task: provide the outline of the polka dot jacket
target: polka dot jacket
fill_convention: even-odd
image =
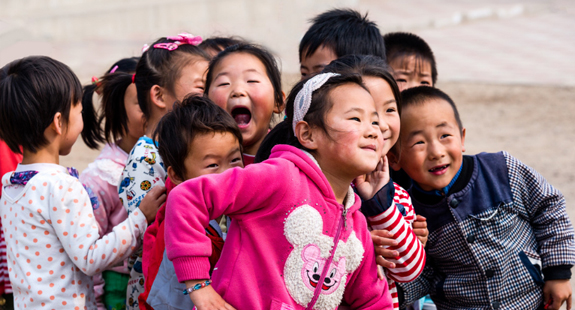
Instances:
[[[138,209],[131,213],[127,219],[118,225],[108,234],[100,238],[98,228],[89,197],[81,183],[67,172],[66,168],[58,165],[42,164],[26,166],[41,166],[37,173],[25,184],[12,184],[10,180],[12,173],[5,174],[2,179],[3,193],[0,203],[0,213],[3,231],[6,238],[9,273],[14,292],[14,309],[96,309],[91,276],[117,264],[128,257],[138,246],[147,225],[145,217]]]

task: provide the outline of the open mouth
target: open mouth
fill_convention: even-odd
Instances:
[[[251,113],[247,108],[243,107],[237,107],[239,108],[234,108],[231,113],[232,116],[238,125],[239,126],[244,126],[248,125],[251,120]]]
[[[447,164],[442,166],[437,166],[431,169],[429,169],[429,173],[430,172],[434,174],[441,174],[451,165]]]

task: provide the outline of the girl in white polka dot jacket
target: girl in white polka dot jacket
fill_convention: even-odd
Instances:
[[[14,152],[23,154],[23,159],[14,172],[8,173],[2,177],[3,193],[0,202],[0,214],[6,239],[9,274],[14,292],[14,305],[16,309],[96,309],[91,276],[119,263],[128,257],[139,244],[142,235],[165,197],[160,189],[150,193],[140,206],[140,211],[132,212],[129,217],[104,236],[99,235],[97,222],[94,218],[91,199],[97,199],[78,182],[76,169],[59,166],[59,156],[68,154],[83,128],[81,96],[82,92],[80,83],[74,73],[65,65],[48,57],[34,56],[17,60],[0,69],[0,137]]]

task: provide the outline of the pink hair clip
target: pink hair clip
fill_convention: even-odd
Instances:
[[[171,51],[175,50],[181,45],[187,44],[196,46],[200,44],[202,40],[201,36],[194,36],[190,34],[186,33],[182,33],[176,36],[168,36],[167,39],[176,41],[174,42],[162,43],[158,43],[152,46],[155,48],[165,49]]]
[[[98,77],[94,76],[91,78],[92,85],[93,84],[97,84],[99,81]]]
[[[144,44],[142,48],[142,53],[146,52],[149,48],[150,46],[148,44]]]
[[[109,74],[111,74],[115,72],[118,68],[118,65],[114,66],[110,71]]]

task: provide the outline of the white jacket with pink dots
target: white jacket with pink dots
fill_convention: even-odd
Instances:
[[[138,209],[105,236],[99,238],[98,225],[94,216],[89,197],[81,183],[67,172],[66,168],[53,164],[35,164],[31,165],[19,165],[17,171],[38,171],[25,185],[13,184],[10,180],[12,173],[6,173],[2,179],[3,193],[0,203],[0,214],[6,239],[9,274],[13,288],[15,309],[96,309],[91,276],[119,263],[128,257],[138,245],[148,224],[145,217]]]

